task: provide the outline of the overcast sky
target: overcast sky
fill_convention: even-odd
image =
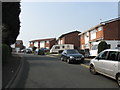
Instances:
[[[118,17],[118,3],[116,2],[22,2],[21,5],[21,11],[20,18],[21,24],[20,33],[17,39],[19,40],[23,40],[24,44],[24,45],[28,47],[28,44],[30,40],[38,39],[51,38],[57,38],[61,35],[65,33],[66,33],[77,30],[78,31],[83,32],[92,27],[100,23],[101,22],[112,19]]]

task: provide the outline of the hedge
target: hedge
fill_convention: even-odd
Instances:
[[[11,54],[11,51],[9,46],[5,44],[2,44],[2,63],[7,63],[7,61]]]

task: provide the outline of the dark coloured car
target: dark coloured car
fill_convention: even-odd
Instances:
[[[25,50],[25,53],[29,53],[28,54],[32,53],[32,50],[28,48]]]
[[[34,52],[34,55],[45,55],[45,54],[44,50],[40,49],[36,49]]]
[[[69,63],[75,62],[82,63],[84,62],[84,56],[81,54],[75,49],[66,49],[68,50],[64,50],[61,55],[61,60],[64,61],[68,62]]]
[[[39,48],[45,52],[50,52],[50,49],[44,48]]]

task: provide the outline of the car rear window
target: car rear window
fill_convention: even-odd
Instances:
[[[116,51],[109,51],[108,57],[107,60],[109,60],[118,61],[117,55],[118,57],[118,52]]]

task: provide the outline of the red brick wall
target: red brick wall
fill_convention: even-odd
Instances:
[[[80,36],[80,45],[86,44],[85,43],[85,41],[84,34]]]
[[[51,50],[52,46],[56,44],[56,39],[52,40],[48,43],[50,43],[49,46]]]
[[[102,38],[103,36],[103,30],[99,31],[97,29],[96,35],[96,39]]]
[[[78,34],[80,33],[76,32],[74,33],[68,34],[64,36],[65,38],[65,44],[74,44],[74,45],[76,49],[80,47],[80,41],[79,43],[80,39]]]
[[[113,21],[115,22],[108,23],[103,26],[104,32],[103,31],[104,35],[104,39],[107,40],[120,40],[120,28],[118,27],[119,25],[118,26],[118,21]],[[120,19],[119,22],[120,24]]]

